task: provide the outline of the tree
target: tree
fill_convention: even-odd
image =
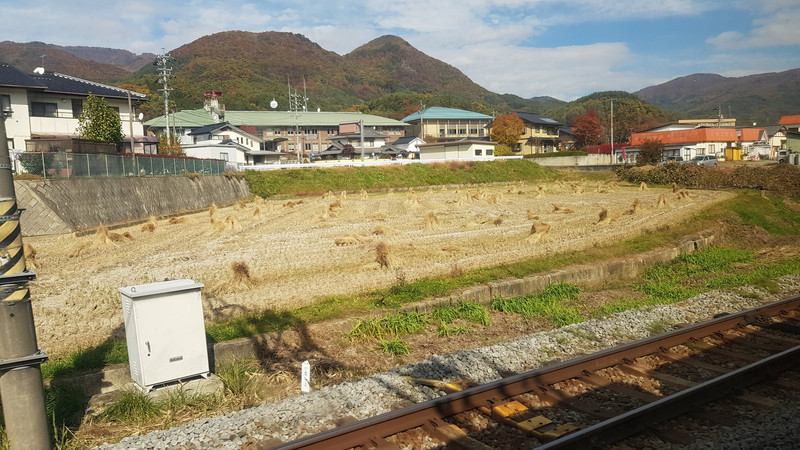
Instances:
[[[649,139],[642,142],[639,146],[639,157],[637,161],[637,165],[656,165],[660,163],[662,159],[663,147],[661,141]]]
[[[571,127],[572,133],[575,138],[578,148],[599,143],[599,139],[602,132],[602,128],[594,110],[590,110],[585,114],[578,115],[574,118]]]
[[[515,114],[508,113],[497,117],[492,123],[490,136],[492,140],[500,144],[506,145],[510,148],[515,148],[520,137],[525,132],[525,126],[523,120]]]
[[[83,105],[83,110],[79,118],[79,125],[76,131],[82,139],[110,142],[121,144],[123,137],[120,116],[115,110],[109,107],[105,99],[100,97],[96,97],[90,93]]]

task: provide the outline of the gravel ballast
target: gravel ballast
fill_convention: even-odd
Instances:
[[[800,274],[779,278],[780,293],[774,294],[754,288],[739,288],[736,293],[719,291],[708,292],[677,304],[626,311],[601,320],[592,320],[511,340],[495,345],[435,356],[423,361],[398,367],[390,371],[320,389],[307,394],[217,417],[209,418],[141,436],[128,437],[116,444],[104,444],[97,449],[164,449],[169,448],[236,449],[260,441],[285,442],[330,429],[348,421],[365,419],[405,406],[439,397],[443,392],[409,382],[404,376],[445,380],[466,379],[479,383],[485,383],[543,366],[558,360],[565,360],[650,336],[655,324],[669,327],[706,321],[722,313],[731,313],[751,308],[800,293]],[[789,422],[775,423],[770,420],[752,420],[759,428],[759,436],[771,435],[763,429],[771,426],[781,433],[781,442],[797,442],[800,427],[788,427],[792,436],[786,436],[788,423],[797,424],[798,417],[794,414]],[[712,440],[716,448],[743,448],[750,441],[741,437],[748,432],[743,426],[734,433],[729,430]],[[769,446],[763,437],[759,443]]]

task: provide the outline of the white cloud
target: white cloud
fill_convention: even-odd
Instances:
[[[770,13],[752,21],[753,28],[748,31],[725,31],[716,36],[709,38],[706,42],[717,49],[724,51],[789,46],[796,46],[800,44],[800,6],[795,2],[784,9],[772,9],[782,5],[782,1],[768,2],[770,7],[765,11]]]

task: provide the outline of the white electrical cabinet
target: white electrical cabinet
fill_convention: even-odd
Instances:
[[[157,385],[200,375],[207,377],[209,373],[209,364],[204,324],[201,294],[203,284],[187,279],[182,279],[118,288],[122,295],[123,314],[131,375],[134,381],[146,391]]]

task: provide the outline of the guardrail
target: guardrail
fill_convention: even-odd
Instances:
[[[154,175],[167,176],[184,175],[189,173],[208,174],[220,174],[226,170],[226,162],[218,159],[206,159],[137,155],[80,154],[59,152],[15,152],[12,156],[15,173],[27,173],[48,178],[101,177],[156,176]]]

